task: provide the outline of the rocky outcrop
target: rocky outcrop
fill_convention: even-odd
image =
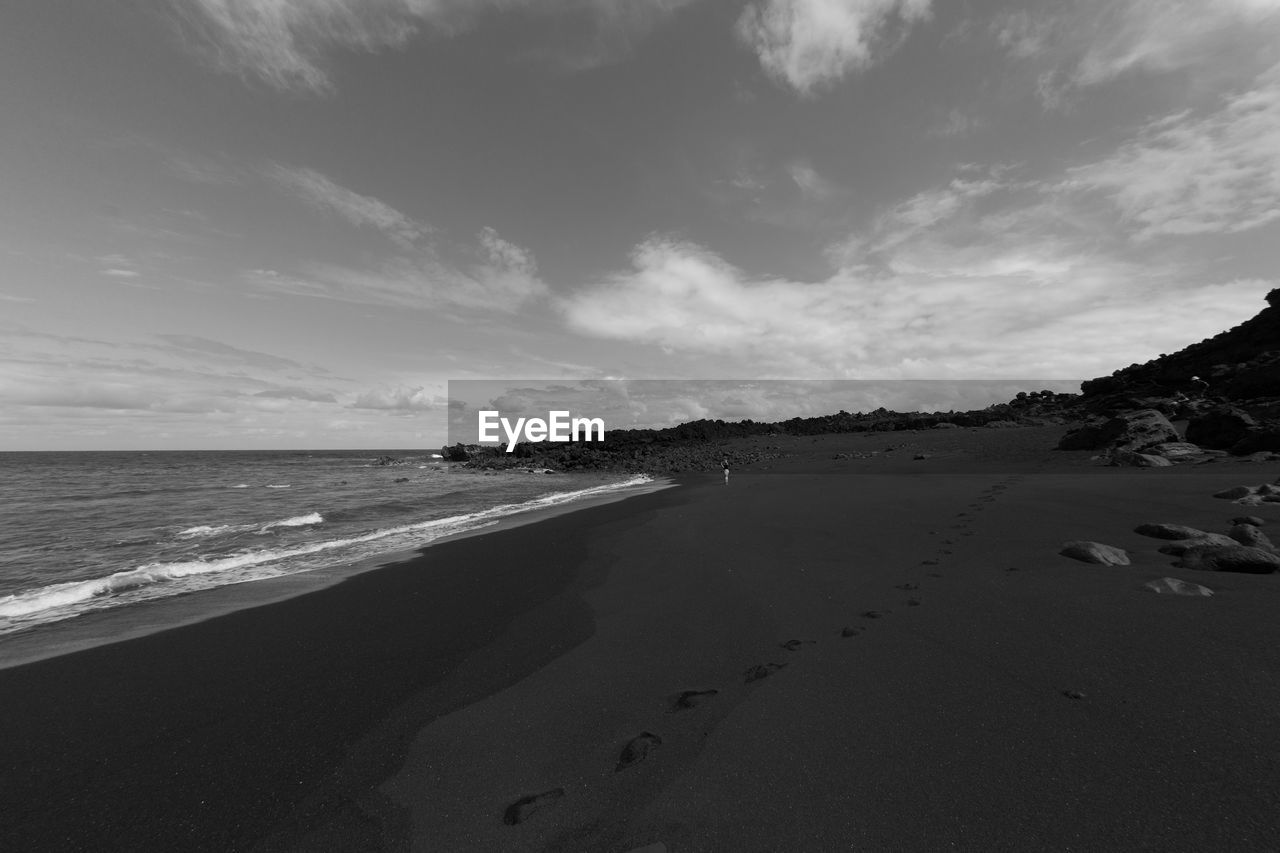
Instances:
[[[1264,451],[1280,451],[1280,288],[1266,295],[1267,306],[1251,320],[1173,354],[1164,354],[1143,364],[1135,364],[1081,384],[1082,396],[1066,405],[1080,416],[1104,420],[1128,409],[1154,409],[1172,419],[1188,418],[1187,441],[1204,447],[1244,455]],[[1102,449],[1101,443],[1088,447],[1066,447],[1062,449]],[[1209,385],[1206,390],[1191,378],[1199,377]],[[1073,440],[1087,443],[1087,432]]]

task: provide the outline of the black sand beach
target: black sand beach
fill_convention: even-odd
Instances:
[[[1274,724],[1280,701],[1280,577],[1179,570],[1136,525],[1167,521],[1219,532],[1238,514],[1280,521],[1280,504],[1245,509],[1210,495],[1232,485],[1272,482],[1280,465],[1236,462],[1148,470],[1096,468],[1085,453],[1051,452],[1061,427],[787,439],[790,458],[765,469],[684,478],[682,487],[426,549],[420,556],[311,594],[130,641],[0,671],[0,848],[15,850],[736,850],[1263,850],[1280,841],[1280,732]],[[1059,556],[1062,542],[1091,539],[1127,549],[1132,566],[1096,566]],[[1142,584],[1169,575],[1214,589],[1211,599],[1155,595]],[[833,458],[876,449],[876,458]]]

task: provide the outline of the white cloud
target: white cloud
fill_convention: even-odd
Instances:
[[[349,408],[406,412],[442,410],[447,406],[447,399],[438,395],[429,394],[422,386],[412,386],[397,385],[392,387],[385,386],[369,390],[358,395]]]
[[[737,24],[737,36],[757,54],[764,69],[771,77],[789,86],[804,96],[812,96],[838,82],[850,72],[869,67],[894,48],[909,26],[929,18],[931,0],[756,0],[744,10]]]
[[[1280,1],[1267,0],[1129,0],[1120,4],[1109,0],[1064,0],[1050,4],[1043,13],[1019,10],[999,15],[992,26],[997,39],[1012,57],[1036,62],[1043,67],[1038,89],[1048,105],[1058,105],[1070,90],[1103,84],[1121,76],[1137,72],[1156,73],[1190,70],[1222,80],[1255,73],[1260,61],[1264,66],[1275,61],[1280,29]]]
[[[298,275],[266,269],[250,270],[243,275],[246,280],[261,289],[271,292],[365,304],[424,310],[437,310],[450,307],[514,313],[530,300],[547,294],[547,286],[538,276],[536,265],[530,252],[502,238],[492,228],[485,228],[477,237],[477,244],[467,251],[476,261],[463,267],[445,263],[429,247],[411,255],[391,258],[376,268],[362,269],[330,264],[314,264]]]
[[[731,363],[746,376],[900,378],[1091,377],[1186,346],[1256,314],[1272,282],[1252,280],[1205,281],[1205,274],[1168,257],[1162,262],[1140,260],[1074,188],[1016,180],[1004,169],[993,169],[926,190],[883,212],[870,227],[831,249],[835,270],[820,281],[799,281],[748,275],[703,246],[658,237],[636,247],[630,270],[620,272],[559,302],[569,327],[586,335],[655,346],[681,356],[702,356],[703,363]]]
[[[1239,232],[1280,219],[1280,64],[1258,77],[1251,88],[1230,97],[1216,110],[1200,117],[1186,111],[1150,123],[1108,159],[1070,170],[1070,187],[1102,192],[1113,200],[1124,220],[1135,228],[1137,237]]]
[[[405,248],[411,248],[433,231],[429,225],[415,220],[376,198],[360,194],[338,184],[320,172],[309,168],[289,167],[276,164],[267,170],[268,176],[310,205],[336,214],[357,227],[372,227],[384,233],[395,242]]]
[[[135,270],[119,268],[110,268],[101,271],[102,274],[109,277],[122,278],[136,278],[140,274]]]
[[[325,54],[335,48],[370,52],[403,46],[424,28],[448,36],[469,29],[483,14],[523,7],[539,13],[586,13],[595,20],[595,43],[585,56],[574,56],[574,65],[591,66],[628,51],[630,42],[654,27],[660,21],[692,0],[425,0],[170,0],[187,25],[188,43],[221,71],[256,77],[278,90],[317,94],[331,92],[335,84],[323,66]]]

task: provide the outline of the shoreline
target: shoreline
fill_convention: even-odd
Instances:
[[[1156,470],[1083,468],[1084,455],[1041,453],[1043,431],[1018,451],[1012,436],[917,436],[937,455],[918,461],[832,458],[836,442],[811,442],[784,466],[680,478],[679,487],[427,548],[417,557],[303,596],[168,631],[0,672],[0,801],[20,805],[0,836],[13,849],[629,851],[659,843],[666,851],[815,849],[1258,849],[1280,832],[1269,794],[1280,781],[1280,735],[1270,723],[1280,699],[1280,577],[1178,570],[1135,525],[1165,521],[1215,530],[1242,509],[1210,495],[1228,485],[1274,479],[1275,464],[1227,464]],[[1094,566],[1057,555],[1062,540],[1102,540],[1130,551],[1132,566]],[[1213,599],[1154,596],[1142,584],[1169,574],[1214,588]],[[503,819],[516,802],[557,791],[513,826]],[[655,736],[636,761],[623,747],[644,733]],[[1280,505],[1248,509],[1280,526]],[[1005,454],[996,466],[982,441]]]
[[[244,609],[266,605],[326,588],[353,576],[416,558],[423,549],[452,540],[485,534],[553,518],[561,514],[621,500],[675,486],[670,477],[655,476],[647,483],[634,485],[549,506],[534,508],[496,518],[492,523],[440,537],[417,546],[397,548],[350,562],[269,578],[238,582],[101,610],[90,610],[72,617],[42,624],[0,637],[0,670],[189,625]]]

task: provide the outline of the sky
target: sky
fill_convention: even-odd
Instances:
[[[431,447],[444,442],[449,379],[1081,380],[1177,350],[1256,315],[1280,273],[1280,0],[148,0],[16,0],[0,7],[0,450]],[[785,400],[755,419],[786,418]]]

